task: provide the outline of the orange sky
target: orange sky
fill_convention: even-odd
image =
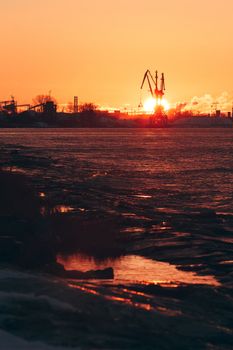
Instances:
[[[5,1],[1,0],[0,23],[1,36],[0,93],[0,100],[7,99],[12,93],[19,102],[30,102],[35,95],[46,93],[50,90],[61,104],[72,100],[74,95],[78,95],[81,101],[88,101],[110,106],[137,105],[140,97],[140,84],[146,69],[165,71],[167,90],[166,98],[171,102],[190,100],[195,95],[201,96],[207,93],[218,96],[226,90],[232,96],[233,72],[233,0],[61,0],[17,0]]]

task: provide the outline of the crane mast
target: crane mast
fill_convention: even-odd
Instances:
[[[161,85],[160,90],[164,96],[165,86],[165,82],[164,73],[162,73],[161,80]]]
[[[155,73],[155,77],[154,79],[150,71],[151,70],[147,70],[144,75],[143,80],[141,85],[141,89],[143,89],[146,80],[147,80],[149,88],[152,98],[154,98],[156,101],[156,108],[161,105],[161,101],[164,95],[165,87],[165,80],[164,73],[161,74],[161,79],[160,85],[159,87],[159,81],[158,83],[159,77],[157,69]],[[153,86],[154,88],[151,87]]]
[[[143,88],[146,78],[147,80],[152,97],[154,95],[151,82],[154,84],[156,84],[154,79],[150,71],[148,70],[147,70],[144,75],[143,80],[141,85],[141,89]]]

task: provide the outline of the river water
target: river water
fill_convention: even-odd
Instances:
[[[57,256],[57,261],[63,264],[67,270],[86,270],[113,266],[115,278],[109,281],[62,281],[41,275],[37,276],[4,268],[0,275],[1,281],[0,304],[4,311],[0,319],[0,325],[6,349],[20,343],[23,348],[31,348],[30,341],[43,343],[33,343],[34,348],[73,347],[80,348],[133,349],[230,349],[232,341],[232,300],[233,252],[233,129],[26,129],[1,129],[0,133],[1,163],[4,170],[24,174],[29,177],[41,197],[48,198],[53,205],[53,212],[89,225],[87,232],[88,241],[79,240],[81,246],[75,246],[74,251],[62,249]]]

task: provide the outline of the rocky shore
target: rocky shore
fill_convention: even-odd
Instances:
[[[100,279],[112,279],[114,276],[112,268],[100,270],[84,272],[78,271],[66,271],[64,267],[55,260],[58,252],[62,252],[63,242],[66,241],[64,249],[78,249],[78,243],[75,239],[75,235],[80,236],[80,224],[70,217],[65,219],[56,212],[51,212],[52,203],[40,196],[30,183],[29,179],[24,175],[11,172],[1,171],[0,176],[0,262],[6,266],[14,266],[18,268],[30,271],[41,271],[64,278],[81,279],[87,279],[91,278]],[[59,224],[60,230],[56,229]],[[64,235],[66,230],[67,234],[65,238]],[[70,227],[72,232],[68,232]]]

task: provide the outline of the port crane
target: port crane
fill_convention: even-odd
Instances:
[[[160,103],[164,95],[165,87],[165,82],[164,73],[162,73],[161,78],[160,86],[159,87],[158,80],[158,71],[155,72],[155,79],[152,75],[150,71],[151,70],[147,70],[144,75],[143,80],[141,86],[141,91],[143,88],[146,80],[148,82],[149,88],[152,98],[154,98],[156,101],[156,106],[160,105]]]
[[[149,69],[145,72],[142,82],[141,87],[141,92],[146,82],[148,83],[150,93],[152,98],[155,100],[154,111],[153,115],[150,118],[150,124],[152,127],[157,125],[158,126],[166,126],[167,124],[167,117],[165,113],[162,101],[165,91],[165,80],[164,73],[161,74],[161,78],[159,83],[159,78],[158,71],[156,70],[154,78],[151,73]],[[141,100],[139,106],[140,108],[142,105]]]

